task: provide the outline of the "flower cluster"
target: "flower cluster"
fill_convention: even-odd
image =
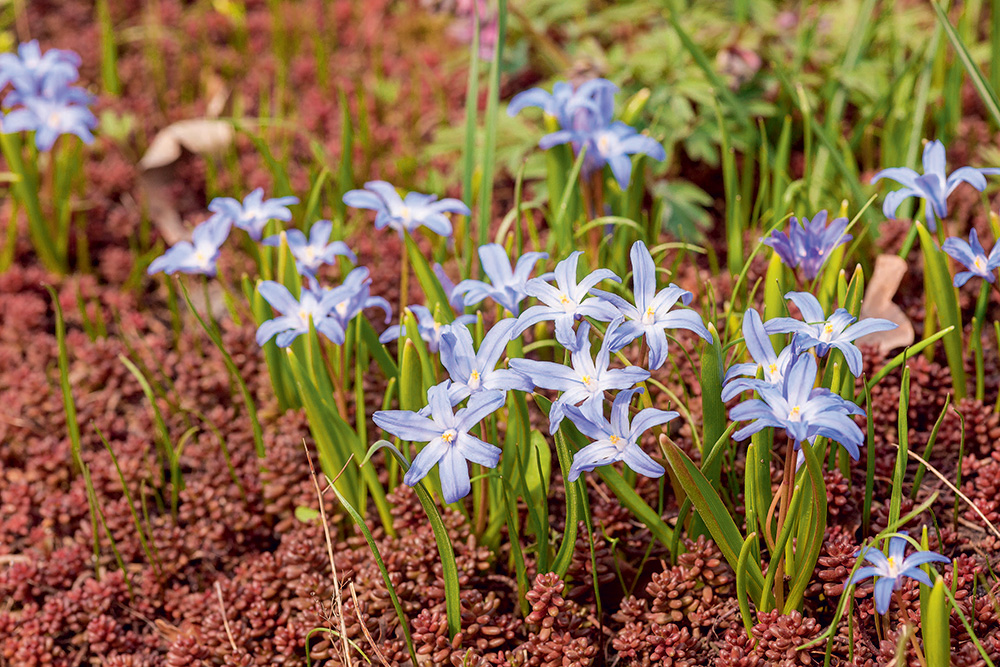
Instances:
[[[615,84],[604,79],[592,79],[575,88],[569,82],[556,82],[551,93],[539,88],[533,88],[515,95],[508,107],[508,114],[513,117],[526,107],[538,107],[558,122],[560,129],[544,136],[538,143],[544,149],[570,143],[577,154],[586,146],[586,153],[582,170],[584,175],[588,176],[608,165],[619,186],[624,190],[629,184],[632,166],[631,155],[644,154],[660,161],[667,159],[662,145],[651,137],[637,133],[636,129],[620,121],[613,121]]]
[[[455,502],[469,492],[468,460],[493,468],[499,460],[499,451],[467,434],[474,425],[504,404],[507,391],[529,392],[539,388],[561,392],[549,409],[550,434],[556,433],[566,417],[593,442],[575,454],[569,481],[596,467],[622,461],[638,473],[655,477],[663,474],[665,469],[641,449],[638,442],[642,434],[677,417],[679,413],[645,408],[629,423],[629,405],[643,389],[637,386],[666,361],[665,328],[685,328],[711,341],[711,334],[693,310],[670,311],[677,302],[690,303],[691,294],[673,285],[657,293],[654,262],[644,244],[638,242],[632,247],[635,305],[622,297],[593,289],[600,280],[619,278],[605,268],[577,280],[580,252],[575,252],[555,266],[553,287],[548,274],[528,280],[529,271],[544,255],[530,252],[518,260],[514,271],[502,247],[493,245],[480,247],[480,255],[492,284],[467,280],[455,287],[477,302],[489,296],[515,314],[523,297],[534,296],[541,302],[515,317],[503,319],[491,327],[476,350],[464,316],[445,326],[435,322],[426,307],[412,306],[421,334],[432,352],[438,350],[450,378],[430,389],[427,406],[419,411],[384,411],[375,414],[375,422],[384,430],[404,440],[429,443],[418,454],[404,481],[415,485],[437,462],[446,502]],[[557,340],[569,352],[570,364],[519,358],[509,360],[508,368],[497,368],[509,342],[534,325],[553,320]],[[638,366],[612,367],[612,354],[644,335],[652,352],[647,369]],[[597,328],[584,318],[609,323],[594,357],[590,335]],[[618,391],[612,403],[610,422],[604,415],[607,391]],[[380,338],[383,342],[399,336],[400,327],[392,327]],[[454,413],[453,409],[467,399],[468,405]]]
[[[271,247],[287,245],[299,274],[306,282],[297,298],[286,286],[274,281],[261,281],[258,292],[279,315],[260,324],[256,337],[258,344],[263,345],[274,338],[278,347],[287,347],[300,335],[308,333],[312,327],[336,344],[343,344],[349,323],[364,310],[376,307],[384,312],[386,324],[391,320],[391,306],[384,298],[370,295],[371,278],[368,268],[358,267],[349,272],[340,285],[329,289],[321,285],[318,274],[323,265],[334,264],[338,255],[356,263],[356,256],[343,241],[329,241],[334,226],[327,219],[313,223],[308,237],[298,229],[285,230],[263,239],[261,245]],[[208,206],[213,215],[194,229],[192,241],[180,241],[151,263],[147,273],[184,273],[214,276],[222,246],[234,226],[246,231],[250,238],[260,241],[269,222],[273,220],[291,222],[292,214],[288,207],[299,202],[292,196],[265,199],[263,190],[258,188],[247,195],[242,202],[232,198],[216,198]]]
[[[776,230],[768,237],[764,239],[763,243],[773,248],[784,264],[793,269],[800,269],[805,280],[813,280],[818,276],[823,265],[835,249],[854,238],[846,232],[848,221],[846,217],[839,217],[827,223],[828,214],[826,210],[822,210],[813,217],[812,221],[804,217],[800,220],[792,216],[788,232]]]
[[[97,124],[97,119],[88,107],[92,97],[83,89],[72,85],[79,77],[80,58],[75,52],[51,48],[43,54],[37,41],[33,40],[19,45],[17,54],[8,53],[0,54],[0,89],[9,85],[13,88],[3,100],[3,107],[9,110],[2,120],[2,132],[7,133],[26,131],[35,133],[35,144],[39,151],[49,151],[59,137],[66,134],[74,134],[87,144],[95,140],[91,132]]]
[[[861,353],[853,341],[870,333],[892,329],[898,326],[885,319],[869,318],[858,322],[846,309],[838,308],[828,319],[815,296],[802,292],[791,292],[786,295],[798,308],[804,320],[785,317],[774,318],[764,323],[756,311],[749,308],[744,316],[743,329],[744,341],[754,363],[736,364],[727,372],[723,398],[728,400],[745,391],[755,391],[759,397],[746,400],[730,409],[730,417],[736,421],[753,420],[733,435],[738,440],[743,440],[767,427],[782,428],[796,444],[822,436],[841,444],[853,459],[858,460],[860,446],[864,440],[862,432],[851,416],[865,414],[857,406],[825,388],[816,388],[818,369],[817,357],[825,357],[832,348],[843,353],[852,375],[860,376],[862,362]],[[777,333],[794,333],[791,344],[777,355],[767,335]],[[755,379],[759,369],[763,371],[763,378]]]

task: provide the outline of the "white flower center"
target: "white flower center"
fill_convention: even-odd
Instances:
[[[778,365],[775,363],[770,363],[767,368],[767,372],[769,380],[773,383],[779,381],[780,377],[778,373]]]
[[[335,306],[336,311],[339,315],[344,316],[347,314],[348,306],[348,301],[342,301]]]
[[[610,143],[610,139],[606,134],[602,134],[598,139],[596,143],[599,153],[605,154],[609,151]]]
[[[985,272],[987,265],[987,261],[985,257],[979,254],[974,260],[974,267],[977,271],[981,272]]]
[[[457,436],[457,432],[453,429],[448,429],[450,430],[444,432],[441,437],[444,442],[450,444],[455,440]]]
[[[900,567],[901,563],[897,562],[896,558],[892,557],[888,557],[886,564],[886,576],[894,578],[899,575]]]
[[[400,217],[404,220],[408,221],[411,217],[411,212],[408,206],[403,206],[400,210]]]
[[[471,373],[467,384],[470,389],[473,390],[479,389],[481,382],[481,377],[479,372],[474,369]]]
[[[52,111],[47,118],[47,123],[49,126],[54,128],[59,127],[61,120],[61,115],[59,111]]]
[[[593,389],[593,385],[595,384],[594,379],[589,375],[585,375],[581,376],[582,383],[589,389]]]
[[[834,330],[834,326],[828,322],[823,328],[820,338],[821,342],[828,342],[832,339]]]
[[[575,312],[576,306],[577,304],[564,293],[561,293],[559,301],[566,313],[570,313]]]
[[[801,422],[801,407],[797,405],[790,410],[788,416],[788,420],[794,422]]]
[[[647,325],[654,323],[655,319],[655,313],[654,309],[650,305],[646,310],[642,317],[642,323]]]

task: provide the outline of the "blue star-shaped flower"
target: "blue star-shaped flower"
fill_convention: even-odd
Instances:
[[[18,94],[17,102],[23,105],[10,111],[2,120],[2,132],[9,133],[23,131],[35,131],[35,146],[41,151],[49,151],[60,136],[72,133],[88,144],[95,141],[91,131],[97,124],[97,119],[86,105],[80,103],[81,98],[89,100],[89,96],[73,92],[81,89],[66,89],[51,97]]]
[[[427,475],[435,464],[439,464],[439,472],[444,500],[448,503],[455,502],[468,495],[471,489],[468,461],[490,468],[496,468],[501,454],[501,449],[474,436],[469,431],[483,419],[503,405],[505,395],[500,391],[483,391],[472,396],[467,406],[455,412],[449,398],[448,381],[428,389],[428,415],[406,410],[377,411],[373,416],[373,422],[385,431],[407,441],[428,443],[416,456],[404,477],[404,483],[412,487]]]
[[[551,434],[556,433],[568,406],[578,404],[584,401],[603,401],[604,391],[629,389],[649,378],[650,374],[647,370],[634,366],[617,369],[609,369],[611,352],[609,342],[624,319],[619,316],[609,326],[595,359],[591,357],[589,341],[590,324],[584,321],[576,335],[577,339],[571,354],[572,367],[551,362],[523,359],[512,359],[509,364],[511,368],[529,378],[535,386],[564,392],[552,404],[549,416]]]
[[[598,269],[580,281],[576,280],[578,261],[583,251],[576,251],[557,265],[554,273],[556,286],[546,283],[544,276],[528,280],[525,285],[527,295],[536,297],[542,304],[532,306],[518,316],[518,325],[512,334],[516,336],[540,321],[554,320],[556,340],[567,349],[573,350],[578,340],[573,330],[574,322],[588,316],[601,321],[611,321],[619,315],[616,309],[609,301],[599,297],[588,297],[591,288],[602,280],[609,279],[620,282],[620,278],[609,269]]]
[[[539,260],[548,259],[548,254],[543,252],[526,252],[516,261],[516,266],[512,269],[506,252],[500,244],[487,244],[479,247],[478,252],[483,270],[490,279],[491,283],[467,278],[456,285],[451,298],[461,297],[465,305],[476,305],[488,297],[498,303],[514,316],[519,314],[520,302],[527,297],[526,286],[535,265]],[[554,274],[549,273],[537,278],[543,281],[551,280]]]
[[[880,615],[888,612],[893,591],[901,586],[903,577],[909,577],[929,586],[933,584],[926,572],[919,567],[932,562],[950,563],[949,559],[933,551],[918,551],[905,558],[906,540],[900,536],[894,536],[889,540],[888,559],[882,552],[868,546],[857,554],[864,557],[871,565],[859,568],[846,582],[844,586],[849,586],[870,577],[878,577],[874,586],[875,609]]]
[[[868,334],[894,329],[898,326],[889,320],[878,318],[869,318],[859,321],[843,308],[839,308],[827,319],[817,299],[811,294],[804,292],[789,292],[784,297],[793,301],[799,309],[805,321],[784,317],[768,320],[764,325],[768,334],[795,332],[796,344],[801,352],[816,347],[816,354],[820,357],[825,356],[831,348],[839,349],[846,359],[850,372],[856,377],[860,376],[862,365],[862,354],[853,341]]]
[[[309,238],[301,231],[297,229],[288,230],[284,232],[289,249],[296,261],[296,266],[300,275],[313,277],[322,265],[334,263],[336,256],[345,256],[353,263],[357,262],[356,256],[343,241],[329,241],[333,226],[330,220],[319,220],[311,226]],[[263,241],[263,245],[275,247],[281,246],[281,234],[268,237]]]
[[[444,214],[450,212],[468,216],[472,213],[462,201],[452,198],[438,199],[436,195],[424,194],[413,192],[408,193],[405,198],[401,198],[394,187],[385,181],[371,181],[364,184],[364,188],[347,192],[343,197],[343,202],[348,206],[376,211],[375,225],[376,229],[382,229],[387,226],[397,231],[402,237],[404,230],[413,234],[421,225],[442,236],[451,236],[453,232],[452,223]]]
[[[273,337],[277,336],[276,343],[278,347],[287,347],[300,335],[308,333],[310,329],[310,319],[317,331],[336,344],[343,344],[345,340],[345,331],[338,318],[332,316],[331,312],[334,306],[348,296],[346,288],[342,287],[327,291],[320,297],[310,290],[303,289],[300,299],[296,300],[285,286],[275,281],[262,281],[258,287],[258,291],[264,298],[280,315],[259,325],[256,335],[257,344],[262,346]]]
[[[824,263],[836,248],[852,240],[852,236],[845,233],[849,221],[844,217],[836,218],[827,225],[827,211],[822,210],[813,217],[812,222],[807,218],[798,219],[792,216],[788,233],[776,230],[762,242],[773,248],[785,265],[793,269],[801,268],[804,277],[810,281],[817,277]]]
[[[198,274],[212,276],[216,275],[216,265],[221,246],[227,238],[230,230],[229,221],[219,216],[213,216],[193,229],[192,241],[181,241],[175,244],[162,255],[151,262],[147,270],[149,275],[161,272],[171,275],[175,273]]]
[[[19,44],[17,55],[10,53],[0,54],[0,89],[10,83],[23,94],[54,96],[57,92],[78,79],[78,68],[81,63],[80,56],[71,50],[49,49],[43,54],[36,39]]]
[[[464,324],[454,324],[442,335],[441,360],[451,378],[450,395],[452,403],[456,404],[470,395],[485,391],[499,390],[505,393],[510,390],[533,391],[534,385],[530,379],[520,373],[504,368],[497,369],[496,366],[511,339],[511,332],[516,324],[515,318],[508,318],[494,324],[484,337],[477,352],[474,348],[472,335]]]
[[[756,391],[759,386],[781,386],[790,363],[798,356],[795,344],[786,346],[779,354],[775,354],[772,343],[759,314],[754,308],[748,308],[744,315],[742,330],[745,344],[753,362],[735,364],[728,369],[724,379],[725,383],[722,394],[722,401],[728,401],[740,393],[750,390]],[[758,370],[763,370],[763,379],[756,379]]]
[[[260,240],[266,225],[270,220],[290,221],[293,217],[287,206],[299,203],[298,197],[288,196],[265,200],[263,188],[257,188],[247,195],[241,202],[233,198],[223,197],[213,199],[208,205],[208,209],[213,212],[225,216],[237,227],[245,230],[255,240]]]
[[[417,320],[418,332],[421,338],[425,342],[430,353],[438,353],[442,340],[442,336],[449,331],[454,324],[472,324],[477,318],[473,315],[463,315],[458,317],[450,324],[443,324],[435,321],[433,314],[426,306],[416,305],[407,306]],[[405,328],[398,325],[393,325],[385,330],[379,338],[379,342],[383,344],[397,339],[405,332]]]
[[[589,472],[601,466],[623,461],[633,470],[648,477],[660,477],[665,473],[664,468],[653,460],[638,444],[639,438],[649,429],[667,422],[677,417],[679,413],[651,408],[642,409],[629,424],[629,406],[634,395],[643,392],[642,387],[618,392],[613,402],[610,421],[603,415],[603,401],[585,402],[581,408],[567,406],[567,415],[580,432],[594,441],[577,452],[574,457],[567,480],[573,482],[584,472]]]
[[[905,167],[884,168],[872,177],[871,184],[883,178],[888,178],[904,185],[903,189],[891,192],[886,196],[883,207],[883,213],[888,217],[894,217],[896,210],[902,201],[910,197],[918,197],[925,200],[925,215],[928,227],[932,231],[936,231],[936,217],[943,218],[948,215],[947,199],[960,183],[965,182],[981,192],[986,186],[985,175],[1000,174],[1000,168],[984,168],[962,167],[947,175],[946,168],[946,157],[944,145],[936,140],[925,144],[922,158],[924,175]]]
[[[949,237],[942,245],[942,250],[968,269],[958,273],[954,276],[954,287],[962,287],[972,276],[978,276],[993,284],[996,279],[994,272],[1000,265],[1000,244],[995,244],[993,248],[988,255],[979,240],[976,229],[972,227],[968,242],[956,237]]]
[[[800,354],[791,364],[780,386],[758,385],[756,389],[760,398],[746,400],[730,409],[730,418],[735,421],[754,420],[734,434],[735,440],[742,441],[767,427],[782,428],[796,444],[822,436],[841,444],[854,460],[858,460],[859,448],[864,440],[863,434],[850,415],[864,415],[857,406],[824,388],[814,388],[818,369],[816,359],[810,354]]]
[[[611,344],[613,351],[618,351],[637,338],[644,335],[650,351],[648,366],[650,370],[660,369],[667,359],[668,345],[665,329],[688,329],[711,343],[712,337],[699,315],[693,310],[670,311],[679,300],[685,305],[691,302],[692,294],[673,284],[656,293],[656,268],[650,253],[642,241],[636,241],[630,251],[633,274],[633,285],[634,305],[617,295],[596,289],[592,290],[594,294],[609,301],[628,319],[618,330]]]

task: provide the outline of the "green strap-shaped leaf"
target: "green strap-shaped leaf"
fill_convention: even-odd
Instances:
[[[735,570],[738,565],[738,555],[745,541],[723,502],[711,484],[694,462],[666,436],[661,436],[660,443],[671,469],[703,520],[727,561]],[[758,564],[751,562],[749,566],[748,591],[759,606],[764,589],[764,576]]]
[[[444,580],[447,618],[450,636],[454,637],[461,629],[460,602],[460,593],[457,566],[449,535],[438,510],[423,484],[413,487],[430,522],[442,562],[442,574]],[[388,441],[380,440],[372,445],[361,464],[363,468],[377,450],[385,449],[394,456],[404,472],[409,470],[410,463],[404,455]]]
[[[955,327],[942,339],[952,377],[956,400],[966,397],[967,383],[963,356],[962,321],[956,294],[943,252],[939,249],[927,229],[917,221],[916,225],[920,244],[924,259],[924,275],[926,291],[935,307],[938,322],[941,328]]]

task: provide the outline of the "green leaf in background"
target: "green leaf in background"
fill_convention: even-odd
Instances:
[[[949,621],[950,611],[949,602],[945,595],[945,584],[942,577],[937,577],[929,595],[927,603],[921,610],[922,633],[927,667],[948,667],[951,663],[950,625]]]

